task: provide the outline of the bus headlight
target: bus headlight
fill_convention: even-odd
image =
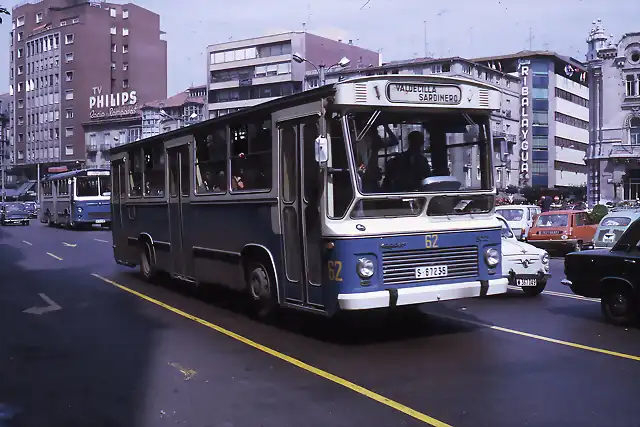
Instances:
[[[375,269],[373,261],[367,258],[360,258],[358,262],[356,267],[357,273],[361,278],[366,279],[371,278],[374,274]]]
[[[78,213],[82,213],[83,211],[82,207],[78,207],[77,210]]]
[[[498,250],[494,248],[487,248],[484,252],[484,257],[486,265],[491,268],[495,267],[499,264],[500,258],[500,254]]]

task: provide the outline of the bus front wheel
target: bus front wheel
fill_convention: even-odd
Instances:
[[[156,280],[157,272],[154,259],[152,254],[151,247],[148,242],[142,242],[140,252],[140,274],[145,281],[150,283]]]
[[[275,281],[271,272],[261,261],[252,261],[247,265],[246,276],[247,286],[254,304],[254,309],[259,318],[265,318],[269,317],[275,313],[277,306],[277,302],[275,285]]]

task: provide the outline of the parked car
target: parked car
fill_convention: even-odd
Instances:
[[[565,259],[565,272],[566,278],[560,282],[569,287],[576,294],[581,296],[601,299],[601,310],[605,319],[612,324],[623,325],[634,323],[638,318],[640,310],[640,219],[635,219],[617,241],[611,249],[597,249],[589,251],[569,253]]]
[[[541,208],[534,205],[503,205],[496,208],[496,212],[502,216],[508,223],[518,240],[525,241],[529,231],[533,223],[535,216],[541,213]]]
[[[612,248],[628,227],[635,219],[640,218],[640,209],[615,209],[601,219],[597,229],[594,240],[594,246],[596,249],[607,248]]]
[[[30,215],[26,208],[24,203],[20,202],[7,202],[9,203],[4,203],[0,209],[0,225],[14,224],[29,225],[30,219],[29,221]]]
[[[592,222],[588,213],[584,211],[568,210],[555,210],[541,213],[530,230],[527,237],[527,241],[533,245],[550,251],[554,250],[566,252],[579,251],[592,248],[597,225]]]
[[[531,296],[536,296],[543,292],[550,277],[549,255],[546,251],[524,242],[518,241],[516,237],[505,218],[497,216],[502,223],[502,265],[503,275],[509,279],[509,285],[520,287],[525,294]]]

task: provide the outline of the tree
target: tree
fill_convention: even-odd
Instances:
[[[1,15],[10,15],[10,13],[7,8],[0,6],[0,24],[4,21],[2,21],[2,17]]]
[[[509,185],[506,189],[505,192],[508,194],[517,194],[519,191],[517,186],[513,185]]]
[[[530,203],[533,204],[537,204],[540,199],[542,195],[541,188],[538,186],[530,187],[532,186],[526,186],[521,189],[522,196]]]

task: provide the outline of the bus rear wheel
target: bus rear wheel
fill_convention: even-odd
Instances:
[[[149,283],[153,282],[157,276],[157,272],[154,259],[153,258],[151,248],[148,242],[142,242],[140,252],[140,274],[143,279],[144,280]]]
[[[275,281],[272,273],[261,261],[252,261],[247,265],[246,272],[246,277],[247,287],[251,296],[253,305],[253,311],[259,318],[264,319],[271,317],[275,312],[277,308],[277,302],[275,285]]]

